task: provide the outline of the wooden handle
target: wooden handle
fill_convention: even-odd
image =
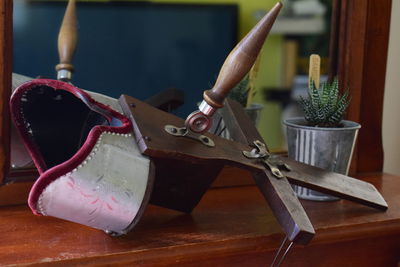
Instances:
[[[216,82],[213,88],[204,92],[203,96],[205,101],[211,106],[215,108],[219,108],[223,106],[223,101],[231,89],[239,82],[243,79],[253,65],[276,18],[282,6],[282,2],[278,2],[254,27],[240,42],[231,52],[225,61],[221,69]]]
[[[58,48],[60,63],[56,67],[56,71],[64,70],[73,71],[72,59],[76,49],[78,36],[77,31],[76,7],[75,0],[69,0],[65,14],[62,23],[58,37]]]

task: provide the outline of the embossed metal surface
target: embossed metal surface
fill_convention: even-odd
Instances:
[[[131,135],[122,135],[111,133],[103,133],[92,152],[78,168],[69,173],[62,176],[53,182],[44,190],[39,199],[39,213],[60,218],[118,234],[126,233],[132,227],[131,223],[137,214],[143,200],[148,183],[149,169],[149,160],[140,153]]]

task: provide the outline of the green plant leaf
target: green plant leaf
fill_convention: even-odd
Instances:
[[[248,94],[249,90],[249,76],[247,75],[244,79],[237,84],[230,92],[228,96],[232,99],[235,100],[240,103],[243,107],[245,107],[247,103]]]
[[[337,78],[335,78],[330,85],[328,82],[323,83],[320,89],[317,89],[313,80],[309,85],[308,96],[307,100],[301,97],[299,102],[304,112],[305,118],[310,125],[328,127],[337,127],[343,118],[350,101],[349,97],[349,93],[348,89],[343,95],[339,95],[339,83]]]

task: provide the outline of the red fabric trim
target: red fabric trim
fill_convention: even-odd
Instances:
[[[130,133],[133,128],[129,119],[123,115],[107,106],[94,100],[89,94],[78,88],[70,84],[56,80],[44,79],[36,79],[23,84],[16,89],[13,94],[10,101],[10,106],[14,121],[17,128],[27,149],[40,173],[40,177],[37,179],[32,188],[29,195],[28,203],[34,214],[39,214],[37,210],[36,205],[40,195],[47,186],[59,177],[70,172],[81,164],[91,152],[99,137],[104,132],[110,132],[124,134]],[[73,94],[82,101],[82,97],[101,108],[109,112],[114,117],[118,119],[122,122],[122,126],[117,127],[109,126],[96,126],[91,129],[85,142],[73,157],[63,163],[46,170],[47,169],[40,153],[36,146],[30,138],[24,123],[22,115],[20,112],[22,94],[38,86],[46,86],[54,88],[56,90],[65,90]]]

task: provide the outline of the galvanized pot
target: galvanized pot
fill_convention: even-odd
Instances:
[[[357,123],[351,121],[343,120],[340,128],[309,127],[303,117],[296,118],[288,119],[283,122],[287,128],[287,133],[288,153],[289,157],[298,161],[311,165],[335,172],[347,175],[358,132],[361,126]],[[299,198],[320,201],[329,201],[338,200],[338,198],[309,189],[298,186],[293,186]]]
[[[254,103],[251,104],[251,105],[245,108],[245,111],[246,113],[254,123],[257,127],[259,122],[261,112],[264,107],[262,104]]]

